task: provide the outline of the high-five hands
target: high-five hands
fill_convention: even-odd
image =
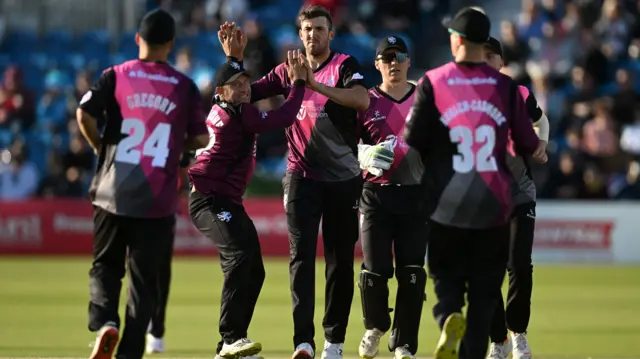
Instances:
[[[292,83],[300,79],[306,81],[309,73],[305,58],[302,54],[300,50],[287,51],[287,63],[286,65],[287,73]]]
[[[226,56],[234,57],[240,61],[243,59],[243,55],[248,39],[242,30],[233,21],[232,23],[226,22],[220,26],[220,30],[218,32],[218,37]]]

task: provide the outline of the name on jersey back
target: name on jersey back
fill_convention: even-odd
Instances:
[[[162,96],[151,93],[135,93],[132,95],[127,96],[127,102],[129,109],[142,108],[152,108],[158,110],[162,112],[166,115],[169,115],[172,111],[176,109],[177,105],[169,99]]]
[[[499,126],[506,122],[506,119],[499,109],[488,101],[484,100],[474,100],[468,101],[461,101],[446,109],[440,118],[440,121],[447,127],[448,123],[456,117],[469,112],[479,112],[487,115],[496,122],[498,126]]]

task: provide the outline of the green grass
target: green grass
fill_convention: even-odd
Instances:
[[[536,358],[640,358],[640,267],[600,266],[538,266],[535,270],[533,311],[529,337]],[[90,351],[88,345],[94,338],[86,329],[89,258],[24,258],[0,257],[0,357],[86,357]],[[217,325],[221,276],[217,260],[204,259],[179,259],[174,262],[173,284],[168,313],[167,345],[170,357],[213,357],[218,338]],[[292,325],[287,262],[271,259],[267,264],[267,278],[250,331],[251,339],[262,342],[266,359],[288,357],[292,348]],[[427,303],[423,311],[419,357],[430,356],[438,335],[431,313],[435,298],[429,285]],[[345,350],[346,355],[355,356],[363,329],[359,297],[356,293]],[[321,322],[323,303],[322,268],[319,264],[317,281],[316,342],[322,346]],[[382,357],[391,357],[385,350]]]

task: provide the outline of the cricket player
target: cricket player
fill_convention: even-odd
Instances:
[[[217,353],[219,357],[232,359],[256,355],[261,351],[262,345],[247,339],[247,333],[265,277],[265,272],[258,235],[254,224],[245,211],[242,198],[254,170],[257,134],[284,128],[293,125],[304,96],[307,74],[303,56],[298,52],[289,51],[286,73],[292,85],[286,101],[279,109],[268,112],[261,112],[250,103],[251,95],[250,77],[239,63],[230,61],[217,68],[215,79],[217,97],[207,119],[210,141],[206,147],[198,151],[196,163],[188,171],[192,186],[189,205],[190,216],[196,228],[213,242],[219,253],[220,263],[224,276],[221,301],[219,329],[223,342]],[[226,42],[236,41],[233,36],[226,36]]]
[[[359,278],[359,285],[366,331],[359,347],[360,358],[372,359],[378,355],[380,338],[391,328],[388,350],[393,352],[396,359],[413,359],[418,348],[418,334],[424,300],[427,275],[424,267],[427,242],[424,208],[424,188],[420,185],[424,168],[419,153],[407,145],[402,136],[405,126],[405,120],[414,100],[415,86],[408,82],[407,73],[410,66],[410,60],[405,42],[399,36],[390,36],[381,40],[376,51],[375,65],[382,75],[382,84],[369,90],[370,108],[359,116],[362,123],[362,142],[359,146],[359,159],[364,172],[365,183],[360,202],[361,222],[361,238],[364,260]],[[395,256],[395,273],[398,283],[393,324],[390,317],[388,299],[389,295],[388,280],[394,276],[394,252]]]
[[[358,209],[362,186],[362,175],[357,157],[358,131],[358,111],[365,111],[369,105],[369,98],[357,60],[351,56],[332,51],[329,45],[335,34],[331,16],[326,9],[318,6],[309,6],[302,9],[298,17],[300,24],[299,36],[305,48],[307,65],[312,70],[307,79],[305,96],[294,124],[286,130],[289,152],[287,171],[283,181],[284,203],[289,231],[290,251],[290,279],[293,307],[294,333],[294,359],[311,359],[315,357],[314,326],[316,250],[321,219],[326,267],[325,310],[323,322],[325,342],[322,359],[341,359],[354,290],[354,251],[358,236]],[[280,64],[252,86],[252,101],[290,93],[291,82],[285,71],[285,64]],[[243,53],[225,53],[240,61]]]
[[[166,314],[168,302],[171,281],[171,277],[173,252],[173,246],[176,232],[174,228],[171,244],[172,250],[168,252],[166,257],[162,260],[161,267],[158,272],[157,287],[158,285],[158,296],[155,309],[152,314],[151,320],[147,329],[146,350],[146,354],[160,354],[165,352],[164,333],[165,335]],[[189,154],[183,153],[180,165],[179,179],[177,188],[179,195],[183,187],[182,179],[186,176],[191,157]]]
[[[519,156],[510,148],[508,162],[518,185],[514,186],[515,208],[512,221],[512,230],[509,248],[509,257],[507,267],[509,278],[509,285],[506,312],[504,302],[501,295],[493,317],[490,337],[491,342],[488,359],[505,359],[513,349],[513,359],[531,359],[531,350],[528,343],[526,333],[530,317],[532,285],[532,250],[535,226],[536,189],[530,170],[528,157]],[[548,144],[549,128],[549,121],[538,105],[534,95],[525,86],[519,86],[520,93],[525,101],[530,118],[534,126],[538,129],[537,133],[541,141]],[[498,70],[503,67],[502,50],[500,42],[492,36],[485,46],[485,58],[488,64]],[[510,332],[510,341],[507,335],[507,327]],[[542,151],[546,151],[546,147],[541,147]],[[533,156],[539,155],[545,156],[544,152]]]
[[[77,115],[80,130],[99,156],[98,167],[90,189],[90,195],[94,208],[94,232],[93,261],[90,276],[89,330],[98,332],[91,359],[110,359],[120,338],[119,330],[121,322],[118,313],[120,292],[126,267],[129,273],[129,293],[123,331],[116,358],[142,358],[145,348],[145,333],[157,301],[157,273],[171,248],[178,200],[177,186],[180,158],[183,151],[197,149],[207,144],[208,136],[199,92],[194,82],[166,63],[175,39],[175,21],[170,14],[162,10],[154,10],[143,18],[135,40],[139,47],[139,58],[112,67],[104,71],[98,82],[81,99]],[[102,137],[98,131],[96,119],[103,115],[107,120]]]
[[[531,126],[525,104],[514,81],[485,63],[483,48],[489,37],[491,22],[485,14],[472,8],[463,8],[448,24],[452,53],[456,60],[429,71],[419,81],[413,106],[408,117],[404,140],[421,154],[425,168],[424,183],[426,190],[427,212],[430,216],[428,257],[429,273],[433,277],[437,302],[433,309],[434,317],[443,331],[435,351],[435,359],[483,359],[487,352],[490,321],[500,294],[501,284],[506,268],[509,234],[509,222],[513,208],[512,187],[514,180],[506,161],[510,133],[515,145],[523,155],[532,155],[541,144]],[[466,292],[469,304],[466,322],[461,314]]]

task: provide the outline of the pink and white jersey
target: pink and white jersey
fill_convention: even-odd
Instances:
[[[287,170],[315,180],[335,182],[351,179],[361,174],[357,157],[357,122],[358,114],[356,110],[343,106],[312,90],[306,89],[303,101],[298,113],[296,122],[286,130],[289,149],[289,153]],[[339,53],[332,53],[325,63],[314,70],[315,81],[331,87],[346,88],[362,84],[363,77],[360,73],[359,65],[353,57]],[[281,94],[287,96],[291,89],[291,82],[287,74],[285,63],[279,65],[261,79],[252,84],[252,101],[258,100]]]
[[[177,186],[180,160],[185,138],[206,134],[207,130],[199,92],[191,80],[168,64],[133,60],[107,69],[99,81],[82,99],[80,106],[83,110],[95,117],[106,116],[106,125],[103,136],[97,172],[92,183],[90,193],[93,204],[115,214],[132,217],[151,218],[167,217],[175,214],[178,201]]]
[[[370,182],[384,184],[415,185],[420,184],[424,169],[419,153],[406,144],[403,137],[406,119],[414,100],[415,86],[407,93],[405,97],[397,101],[377,87],[369,89],[370,105],[368,110],[360,114],[360,118],[362,129],[361,139],[364,144],[373,145],[387,141],[392,141],[394,152],[394,161],[391,168],[383,172],[382,177],[377,177],[366,171],[364,173],[365,180]]]

